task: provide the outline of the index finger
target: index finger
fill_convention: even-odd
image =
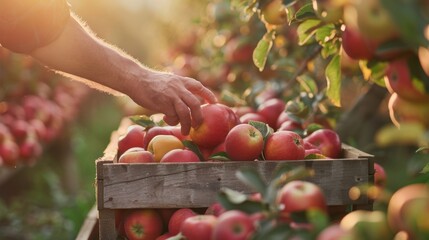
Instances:
[[[201,97],[209,103],[216,103],[217,101],[217,99],[214,93],[207,88],[200,82],[194,79],[190,78],[189,79],[191,80],[188,85],[187,88],[190,92]]]

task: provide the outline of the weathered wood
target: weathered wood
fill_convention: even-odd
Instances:
[[[94,205],[89,212],[83,224],[80,229],[78,234],[76,238],[76,240],[94,240],[99,238],[99,232],[98,234],[99,229],[98,222],[98,212],[96,206]]]
[[[104,240],[116,240],[118,235],[116,231],[115,224],[115,210],[111,209],[99,209],[99,239]]]
[[[206,207],[215,201],[215,197],[221,188],[226,187],[246,193],[250,193],[251,189],[242,184],[235,176],[236,171],[243,167],[251,167],[257,169],[267,181],[271,181],[271,173],[284,162],[274,161],[257,161],[253,162],[216,162],[155,164],[103,164],[102,170],[104,178],[98,187],[103,187],[103,193],[98,197],[102,197],[103,201],[98,203],[105,208],[115,209],[120,208],[143,208]],[[328,205],[359,204],[368,204],[368,199],[364,196],[354,201],[349,199],[348,192],[350,188],[359,184],[368,182],[368,159],[348,159],[334,160],[303,160],[286,162],[292,167],[303,166],[314,169],[315,175],[307,180],[317,183],[325,192]]]

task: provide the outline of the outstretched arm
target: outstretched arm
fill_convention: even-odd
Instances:
[[[127,95],[138,104],[148,109],[166,114],[165,120],[168,124],[174,125],[180,122],[184,134],[189,133],[190,127],[199,125],[203,119],[200,110],[201,98],[210,103],[217,101],[214,94],[195,79],[153,70],[144,66],[133,58],[114,47],[109,45],[94,35],[79,21],[77,17],[73,16],[68,21],[62,33],[51,43],[43,47],[35,49],[30,54],[48,67],[68,75],[76,76],[88,84],[109,92],[109,88]]]

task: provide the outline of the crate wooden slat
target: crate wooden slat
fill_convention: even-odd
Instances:
[[[246,193],[251,193],[235,176],[236,171],[243,167],[257,168],[269,182],[271,173],[284,162],[272,161],[261,161],[259,162],[215,162],[160,164],[115,164],[102,162],[100,168],[105,179],[99,179],[100,183],[99,187],[103,188],[102,202],[97,203],[104,208],[131,208],[146,207],[151,208],[174,207],[206,207],[215,200],[213,196],[223,187],[241,190]],[[367,159],[343,159],[341,160],[311,160],[289,161],[288,165],[293,167],[304,166],[315,170],[315,176],[309,179],[320,186],[325,191],[328,205],[361,204],[367,203],[367,199],[363,198],[351,202],[346,192],[352,187],[369,180]]]
[[[99,238],[98,227],[98,213],[96,205],[94,205],[89,212],[83,224],[80,229],[78,234],[76,238],[78,240],[95,240]]]
[[[348,195],[349,189],[357,185],[374,181],[373,156],[347,145],[343,143],[343,158],[337,159],[328,159],[283,161],[221,162],[177,163],[160,164],[156,163],[129,164],[123,163],[117,163],[117,139],[127,122],[123,121],[118,131],[112,134],[111,142],[106,149],[103,157],[98,160],[96,169],[97,206],[99,213],[100,239],[116,239],[115,220],[115,209],[154,208],[183,208],[187,207],[194,208],[206,207],[216,201],[216,196],[221,188],[225,187],[251,194],[251,189],[240,182],[235,175],[240,168],[247,167],[256,168],[265,178],[267,182],[271,180],[271,173],[282,164],[286,163],[292,167],[303,166],[314,169],[315,173],[313,177],[306,179],[315,183],[321,187],[324,192],[329,206],[338,206],[353,205],[357,208],[372,209],[372,200],[363,195],[359,199],[351,200]]]

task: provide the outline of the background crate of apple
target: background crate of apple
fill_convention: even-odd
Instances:
[[[111,140],[102,157],[96,161],[96,190],[99,225],[99,233],[100,239],[116,239],[117,234],[115,226],[115,210],[124,209],[155,208],[193,208],[197,209],[206,208],[216,201],[216,196],[221,188],[229,188],[251,194],[251,190],[238,180],[235,175],[236,171],[244,167],[254,167],[269,181],[271,172],[285,161],[216,162],[178,163],[161,164],[155,163],[133,164],[117,164],[118,138],[132,122],[125,118],[121,123],[118,130],[112,133]],[[374,182],[373,156],[347,145],[343,144],[342,158],[336,159],[299,160],[286,162],[293,167],[303,166],[314,169],[315,175],[307,180],[315,183],[323,189],[329,208],[330,214],[345,214],[348,209],[372,209],[372,200],[363,194],[359,198],[352,200],[349,196],[349,191],[352,187],[362,184]]]

